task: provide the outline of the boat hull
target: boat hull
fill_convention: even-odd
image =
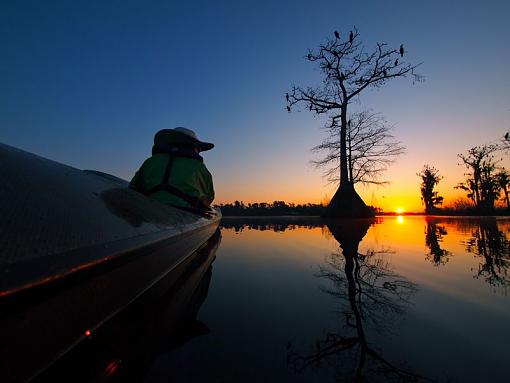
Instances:
[[[98,329],[94,334],[83,341],[37,377],[36,381],[53,382],[66,382],[143,381],[151,374],[151,370],[159,364],[161,354],[167,354],[195,337],[207,334],[209,330],[207,323],[200,322],[197,318],[200,307],[207,297],[210,281],[213,274],[213,262],[222,236],[218,229],[203,247],[169,273],[128,307]]]
[[[0,172],[0,299],[0,369],[3,381],[27,381],[86,338],[92,336],[99,327],[125,308],[180,264],[188,259],[211,237],[218,227],[221,215],[218,211],[207,218],[161,204],[129,189],[125,181],[106,174],[83,171],[1,144],[0,157],[2,161]]]

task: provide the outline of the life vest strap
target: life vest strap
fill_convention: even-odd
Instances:
[[[194,207],[199,207],[200,205],[198,198],[190,195],[171,185],[168,182],[170,178],[174,162],[175,156],[168,156],[170,157],[166,167],[164,175],[161,183],[144,192],[144,194],[148,195],[157,192],[162,191],[166,191],[182,199],[190,204]]]

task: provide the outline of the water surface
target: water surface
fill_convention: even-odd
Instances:
[[[337,223],[305,218],[253,219],[224,219],[221,230],[222,241],[212,268],[212,275],[207,298],[198,313],[198,321],[207,326],[208,331],[190,339],[178,348],[159,354],[151,363],[144,378],[149,382],[178,381],[208,381],[227,382],[250,381],[448,381],[508,381],[507,365],[510,360],[507,350],[510,340],[509,258],[510,244],[508,237],[510,220],[490,218],[444,218],[403,216]]]

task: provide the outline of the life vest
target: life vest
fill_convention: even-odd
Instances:
[[[165,191],[178,197],[182,199],[195,208],[200,208],[200,203],[198,198],[194,196],[190,195],[175,187],[169,184],[169,181],[174,163],[175,156],[169,154],[169,159],[165,169],[164,175],[161,183],[147,190],[142,191],[144,194],[149,195],[161,191]]]
[[[152,151],[153,155],[145,161],[136,173],[130,183],[130,187],[137,191],[163,203],[182,208],[203,208],[200,203],[200,198],[214,199],[214,191],[212,177],[203,162],[203,158],[190,149],[181,147],[173,148],[163,148],[154,146]]]

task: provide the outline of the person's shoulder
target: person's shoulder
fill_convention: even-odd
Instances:
[[[146,159],[145,160],[141,166],[141,169],[149,169],[162,166],[167,163],[168,159],[168,156],[160,154],[156,154],[151,156]]]
[[[210,172],[206,166],[204,162],[201,162],[200,169],[201,173],[205,174],[210,177],[212,176]]]
[[[157,154],[155,154],[145,160],[145,163],[154,163],[163,162],[167,162],[168,159],[168,155],[167,154],[159,153]]]
[[[210,174],[203,160],[199,158],[183,157],[188,164],[193,167],[194,170],[200,173],[203,173]]]

